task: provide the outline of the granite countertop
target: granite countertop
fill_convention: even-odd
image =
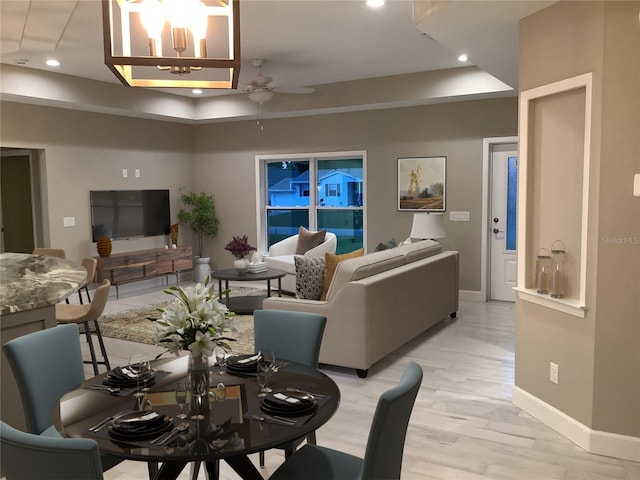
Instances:
[[[81,284],[86,280],[87,272],[83,266],[62,258],[18,253],[1,253],[0,258],[0,315],[30,310],[56,304],[78,290]]]

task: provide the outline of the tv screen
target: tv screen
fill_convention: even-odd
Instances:
[[[119,239],[133,237],[163,235],[169,233],[170,222],[169,190],[112,190],[110,191],[91,191],[90,195],[92,222],[92,238],[94,242],[99,238],[106,235],[113,239]]]

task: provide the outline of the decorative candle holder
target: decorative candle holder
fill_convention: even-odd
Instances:
[[[549,294],[549,281],[551,266],[551,259],[548,249],[542,248],[538,250],[536,258],[535,279],[535,287],[538,294]]]
[[[552,298],[562,298],[565,296],[566,282],[566,274],[565,270],[566,256],[565,244],[561,240],[556,240],[551,247],[551,282],[550,293]]]

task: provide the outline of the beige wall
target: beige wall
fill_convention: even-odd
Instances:
[[[171,211],[174,222],[179,206],[178,188],[191,185],[193,180],[192,141],[192,127],[186,125],[146,120],[3,102],[0,120],[2,126],[0,141],[1,146],[36,149],[42,150],[41,167],[44,210],[48,212],[45,238],[49,238],[50,246],[64,248],[71,259],[80,260],[85,256],[97,255],[95,244],[91,239],[91,225],[89,191],[104,189],[170,189]],[[163,237],[113,241],[113,252],[163,246],[166,241]],[[63,217],[76,217],[76,227],[63,227]],[[135,178],[134,169],[141,169],[141,178]],[[126,168],[130,175],[124,179],[121,171]]]
[[[267,154],[365,150],[367,154],[368,232],[367,247],[370,251],[380,242],[393,238],[400,242],[409,236],[413,214],[397,211],[397,157],[447,155],[447,210],[470,210],[471,222],[445,222],[446,238],[441,240],[445,248],[461,251],[461,289],[480,291],[482,141],[483,137],[515,135],[517,110],[515,98],[464,102],[418,107],[263,121],[264,131],[257,128],[255,121],[227,123],[222,129],[219,125],[198,126],[195,130],[197,189],[209,188],[215,193],[222,220],[215,250],[220,251],[231,236],[246,233],[254,241],[257,237],[255,215],[255,154]],[[220,266],[231,266],[231,255],[224,254],[215,259]]]
[[[520,86],[524,90],[593,71],[592,137],[590,146],[591,164],[586,299],[587,311],[584,319],[519,300],[516,305],[516,386],[522,389],[594,430],[640,437],[640,218],[640,199],[632,196],[632,178],[640,169],[640,53],[639,1],[629,2],[560,2],[523,20],[521,24],[520,53]],[[549,381],[549,361],[560,366],[560,382],[556,386]]]
[[[222,249],[232,235],[245,234],[256,240],[255,154],[264,154],[350,150],[366,150],[368,161],[368,249],[393,237],[399,242],[409,236],[412,214],[396,210],[397,157],[447,155],[447,210],[470,210],[471,222],[444,222],[448,237],[442,241],[445,248],[461,251],[461,290],[480,291],[482,138],[515,135],[517,128],[517,102],[515,97],[427,106],[263,121],[265,130],[257,129],[255,121],[190,126],[2,102],[1,146],[44,149],[47,197],[49,201],[51,245],[63,245],[74,259],[96,252],[90,238],[89,189],[171,188],[173,218],[179,208],[177,190],[182,186],[214,194],[221,223],[218,238],[207,242],[205,248],[215,268],[231,266],[232,258]],[[115,252],[161,245],[161,238],[113,242]],[[76,216],[77,228],[62,228],[63,216]],[[136,168],[142,169],[142,179],[135,179],[131,173]],[[122,168],[129,168],[130,178],[122,179]],[[188,232],[181,232],[181,239],[190,242]]]

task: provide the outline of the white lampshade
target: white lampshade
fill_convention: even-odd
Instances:
[[[445,238],[446,234],[443,227],[442,219],[443,215],[440,213],[414,213],[413,217],[413,221],[410,238],[423,239],[434,239]]]

